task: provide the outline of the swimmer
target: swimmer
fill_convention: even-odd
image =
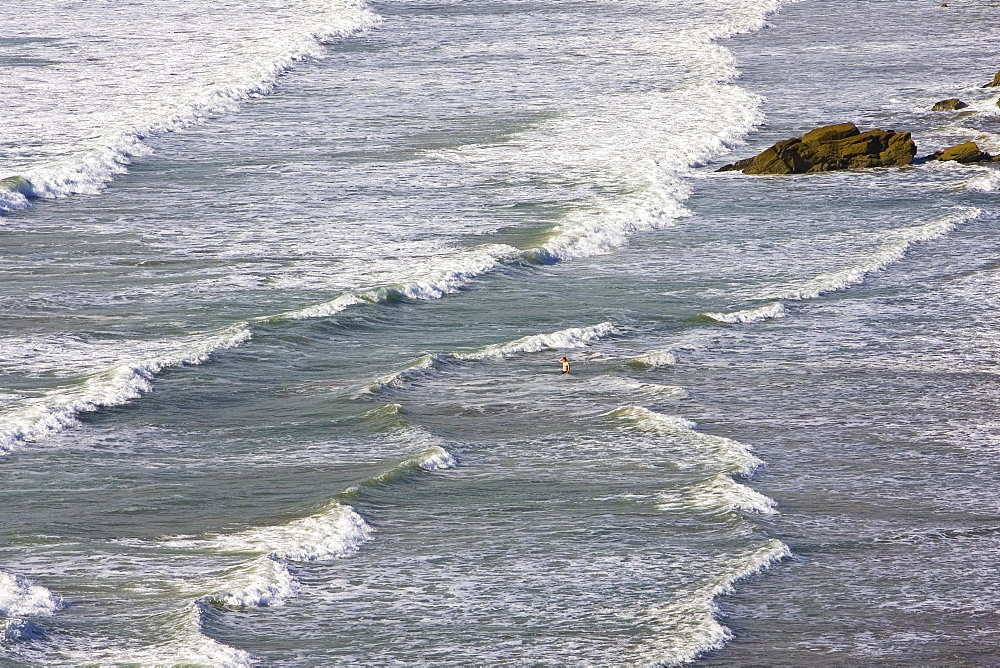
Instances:
[[[562,357],[560,360],[562,367],[562,374],[570,374],[570,362],[566,357]]]

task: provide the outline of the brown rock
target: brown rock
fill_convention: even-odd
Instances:
[[[995,76],[992,82],[987,84],[983,86],[983,88],[996,87],[1000,86],[1000,71]]]
[[[931,111],[950,111],[962,109],[970,106],[957,98],[945,99],[934,104]]]
[[[937,152],[928,157],[928,160],[951,161],[966,163],[988,161],[992,161],[992,156],[988,153],[983,152],[975,142],[969,141]]]
[[[917,149],[909,134],[878,129],[862,133],[852,122],[818,128],[807,133],[802,137],[783,140],[756,156],[723,167],[717,171],[732,171],[739,170],[752,175],[806,173],[861,168],[896,166],[911,164]]]

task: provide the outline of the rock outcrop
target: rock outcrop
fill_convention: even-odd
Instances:
[[[809,173],[863,168],[901,166],[911,164],[917,149],[909,133],[878,129],[861,132],[852,122],[816,128],[801,137],[783,140],[756,156],[722,167],[718,171],[739,171],[753,175]]]
[[[984,85],[983,88],[996,87],[1000,87],[1000,71],[995,76],[992,82]]]
[[[968,104],[957,98],[945,99],[934,104],[931,111],[950,111],[963,109],[969,106]]]
[[[977,143],[971,141],[967,142],[944,149],[924,158],[925,161],[953,161],[961,163],[986,162],[1000,162],[1000,156],[993,156],[988,153],[981,150]]]

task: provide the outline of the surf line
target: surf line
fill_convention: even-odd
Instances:
[[[443,355],[433,354],[426,354],[410,362],[402,369],[377,379],[367,384],[352,396],[356,399],[368,395],[376,395],[386,389],[402,387],[406,383],[434,372],[442,370],[453,364],[503,358],[514,355],[552,350],[577,349],[586,347],[591,343],[621,333],[610,321],[587,327],[576,327],[543,334],[528,335],[505,343],[488,345],[476,351],[465,353],[455,352]]]
[[[710,515],[746,515],[777,514],[776,503],[768,497],[733,479],[734,474],[747,477],[765,464],[754,455],[749,447],[735,440],[699,432],[695,423],[681,417],[663,414],[635,405],[621,407],[605,415],[627,422],[634,429],[667,438],[687,451],[683,468],[704,469],[707,477],[675,490],[661,492],[658,508],[666,512],[678,511],[706,513]],[[765,570],[775,564],[792,556],[791,550],[779,540],[771,538],[723,564],[721,573],[713,574],[689,596],[681,600],[651,606],[643,616],[651,623],[663,627],[666,632],[651,640],[642,658],[643,663],[651,665],[676,665],[689,662],[706,652],[723,647],[732,636],[732,632],[720,622],[717,598],[732,592],[736,582]]]
[[[982,210],[974,207],[959,207],[957,211],[922,224],[888,231],[881,235],[889,242],[865,256],[858,265],[819,275],[802,283],[760,295],[759,300],[777,300],[760,306],[732,312],[704,312],[702,316],[721,323],[734,324],[754,323],[784,317],[789,314],[783,301],[804,301],[818,298],[827,293],[842,291],[863,283],[870,276],[883,271],[904,259],[910,248],[917,244],[945,237],[960,225],[974,220],[982,214]]]
[[[0,454],[5,454],[27,443],[40,441],[47,436],[80,426],[79,415],[108,407],[125,405],[151,391],[153,380],[166,369],[187,366],[196,366],[206,363],[219,351],[240,346],[252,338],[248,323],[243,322],[207,335],[199,334],[191,342],[181,339],[155,354],[126,360],[100,371],[83,376],[82,383],[69,387],[63,386],[55,389],[38,398],[24,400],[21,405],[0,415]]]

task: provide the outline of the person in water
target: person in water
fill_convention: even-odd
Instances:
[[[562,357],[560,360],[562,367],[562,374],[566,374],[570,373],[570,362],[566,357]]]

